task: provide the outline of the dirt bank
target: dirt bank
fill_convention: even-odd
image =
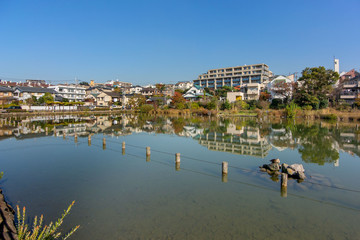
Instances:
[[[0,190],[0,239],[9,240],[17,240],[18,238],[16,232],[16,228],[14,222],[14,213],[15,213],[13,209],[10,205],[6,203],[1,189]]]

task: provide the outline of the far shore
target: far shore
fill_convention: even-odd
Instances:
[[[223,111],[207,110],[206,109],[198,110],[182,109],[184,110],[172,109],[156,109],[143,114],[157,115],[185,117],[194,116],[228,117],[247,117],[258,118],[281,119],[287,118],[285,110],[275,110],[273,109],[263,110],[258,109],[254,110],[242,110],[239,112],[228,110]],[[360,110],[353,110],[341,111],[331,108],[316,110],[298,110],[295,119],[317,120],[316,119],[332,121],[359,122],[360,124]],[[121,114],[141,114],[141,112],[136,110],[101,110],[63,111],[50,112],[48,111],[35,111],[31,112],[23,111],[4,113],[0,113],[1,118],[29,116],[58,115],[67,115],[71,114],[80,115],[98,115]]]

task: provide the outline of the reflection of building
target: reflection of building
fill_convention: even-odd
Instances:
[[[79,135],[87,135],[86,126],[86,124],[85,123],[82,123],[78,124],[69,124],[65,126],[60,126],[56,127],[56,136],[60,136],[64,134],[67,135],[72,136],[76,133]]]
[[[268,143],[266,139],[260,136],[259,129],[257,128],[244,127],[241,131],[241,134],[236,135],[225,133],[211,133],[200,135],[197,138],[200,144],[207,147],[209,150],[222,151],[229,152],[235,154],[247,155],[259,157],[265,157],[268,153],[271,148],[270,144]]]
[[[273,127],[269,136],[269,140],[272,146],[278,150],[278,151],[282,151],[288,148],[290,148],[294,149],[296,144],[292,135],[291,131],[288,131],[284,128],[277,129]]]

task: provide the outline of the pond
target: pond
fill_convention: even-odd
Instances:
[[[61,228],[65,232],[80,224],[80,228],[70,239],[319,239],[360,239],[360,174],[360,131],[356,124],[340,125],[325,122],[261,121],[254,118],[217,119],[205,118],[173,118],[124,115],[88,116],[62,115],[64,116],[29,117],[0,119],[0,171],[5,172],[0,184],[7,201],[13,206],[26,206],[30,222],[34,216],[44,214],[46,222],[56,220],[74,199],[76,203]],[[303,164],[307,178],[303,181],[289,179],[287,193],[281,192],[279,178],[260,171],[258,167],[277,157],[284,164]],[[222,176],[221,165],[223,161],[230,163],[228,176]],[[180,153],[181,165],[175,165],[175,153]],[[149,145],[152,155],[146,158],[146,149]],[[121,149],[124,141],[126,149]],[[87,141],[90,134],[91,142]]]

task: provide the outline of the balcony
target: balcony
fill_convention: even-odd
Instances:
[[[359,86],[357,81],[346,81],[348,82],[344,82],[343,88],[355,88]]]
[[[357,97],[357,93],[355,92],[341,92],[340,94],[340,98],[343,99],[355,99]]]

